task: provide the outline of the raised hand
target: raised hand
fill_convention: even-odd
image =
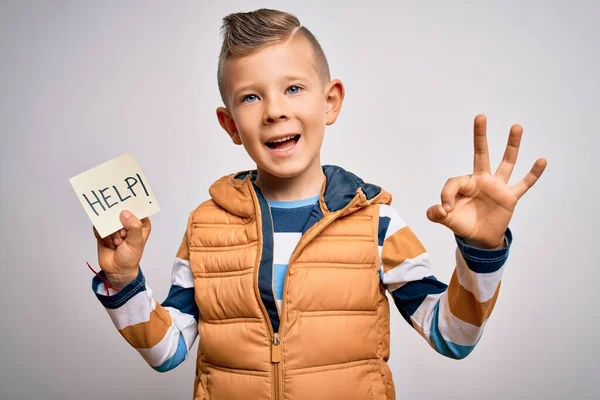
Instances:
[[[97,239],[98,255],[98,261],[107,278],[112,285],[118,288],[122,288],[135,279],[138,273],[138,267],[147,241],[151,230],[151,224],[149,218],[145,218],[140,221],[135,215],[128,211],[121,211],[120,218],[124,228],[102,239],[94,227],[94,233]]]
[[[457,235],[466,239],[467,243],[476,247],[491,249],[503,247],[504,243],[504,234],[512,217],[517,201],[539,180],[548,162],[543,158],[538,159],[524,179],[510,187],[508,182],[517,159],[523,130],[521,126],[515,124],[511,128],[507,145],[502,161],[494,174],[491,173],[486,132],[486,116],[478,115],[474,122],[474,161],[473,174],[450,178],[446,183],[441,193],[441,205],[434,205],[427,210],[427,216],[431,221],[445,225]]]

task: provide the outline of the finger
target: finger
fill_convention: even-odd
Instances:
[[[150,234],[151,230],[151,222],[149,218],[148,217],[141,219],[142,225],[142,235],[145,242],[148,238]]]
[[[119,230],[119,234],[121,238],[125,238],[126,236],[126,230],[127,229],[123,228]]]
[[[520,182],[513,186],[513,190],[514,190],[517,197],[520,198],[536,183],[543,173],[547,165],[547,160],[543,158],[539,158],[535,163],[530,171]]]
[[[443,221],[447,218],[448,214],[444,208],[439,205],[435,205],[430,207],[427,211],[427,218],[431,221],[437,223],[443,223]]]
[[[487,120],[485,115],[480,114],[475,117],[474,124],[474,165],[473,172],[476,174],[481,173],[491,173],[490,163],[486,133]]]
[[[114,244],[110,235],[104,238],[102,238],[94,226],[93,228],[94,236],[96,237],[98,245],[98,247],[107,247],[113,250],[117,249],[116,248]]]
[[[455,204],[456,198],[459,192],[468,193],[471,180],[471,176],[467,175],[463,175],[465,176],[455,177],[448,179],[441,192],[441,200],[442,206],[448,213],[453,209]]]
[[[517,158],[521,140],[523,132],[523,128],[519,125],[513,125],[511,128],[508,140],[507,146],[504,153],[503,158],[495,174],[502,177],[507,183],[513,171]]]
[[[119,246],[123,241],[123,240],[120,235],[120,230],[116,232],[115,231],[112,235],[111,233],[111,239],[113,243],[115,246]]]
[[[126,230],[127,234],[124,240],[124,242],[132,246],[138,246],[143,245],[144,241],[142,234],[142,222],[132,213],[126,210],[121,212],[120,216],[121,222]]]

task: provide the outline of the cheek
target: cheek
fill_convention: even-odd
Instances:
[[[314,96],[307,101],[303,103],[301,110],[305,123],[310,125],[312,128],[319,127],[325,127],[325,105],[320,96]]]
[[[233,116],[238,131],[243,142],[245,138],[247,142],[251,138],[256,131],[256,116],[257,112],[256,107],[248,107],[242,110],[237,110]],[[244,143],[244,145],[251,144],[249,143]]]

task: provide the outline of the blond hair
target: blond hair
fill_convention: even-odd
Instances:
[[[224,76],[224,68],[227,58],[248,55],[265,47],[288,39],[297,34],[303,35],[309,42],[313,49],[317,71],[323,82],[329,82],[330,78],[329,66],[324,52],[316,38],[307,28],[302,25],[296,16],[282,11],[267,9],[260,9],[255,11],[240,13],[233,13],[226,16],[223,20],[223,24],[221,28],[221,33],[223,40],[218,65],[217,77],[219,90],[223,102],[227,105],[225,93]]]

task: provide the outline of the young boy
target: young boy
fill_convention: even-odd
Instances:
[[[325,127],[336,122],[344,97],[343,83],[330,79],[326,56],[314,36],[292,15],[271,9],[229,15],[224,19],[223,44],[218,67],[218,83],[225,107],[217,108],[218,121],[234,143],[244,147],[257,166],[256,170],[227,176],[217,181],[210,189],[211,200],[202,203],[192,212],[172,270],[172,286],[165,302],[157,305],[138,265],[151,228],[149,219],[140,220],[126,210],[120,215],[124,229],[103,240],[98,237],[98,257],[103,272],[92,281],[94,291],[122,335],[156,371],[168,371],[184,361],[198,334],[199,343],[194,391],[195,399],[358,399],[395,399],[395,389],[387,362],[389,354],[389,308],[386,289],[403,317],[438,353],[453,358],[464,358],[474,349],[496,300],[511,238],[508,225],[518,199],[538,180],[546,165],[540,158],[524,180],[512,187],[507,184],[517,157],[522,128],[513,125],[503,160],[495,174],[491,175],[487,148],[485,116],[476,116],[474,130],[474,174],[449,179],[442,191],[441,204],[428,209],[427,218],[450,228],[457,236],[456,268],[448,287],[434,277],[424,248],[391,205],[391,194],[336,166],[321,166],[320,153]]]

